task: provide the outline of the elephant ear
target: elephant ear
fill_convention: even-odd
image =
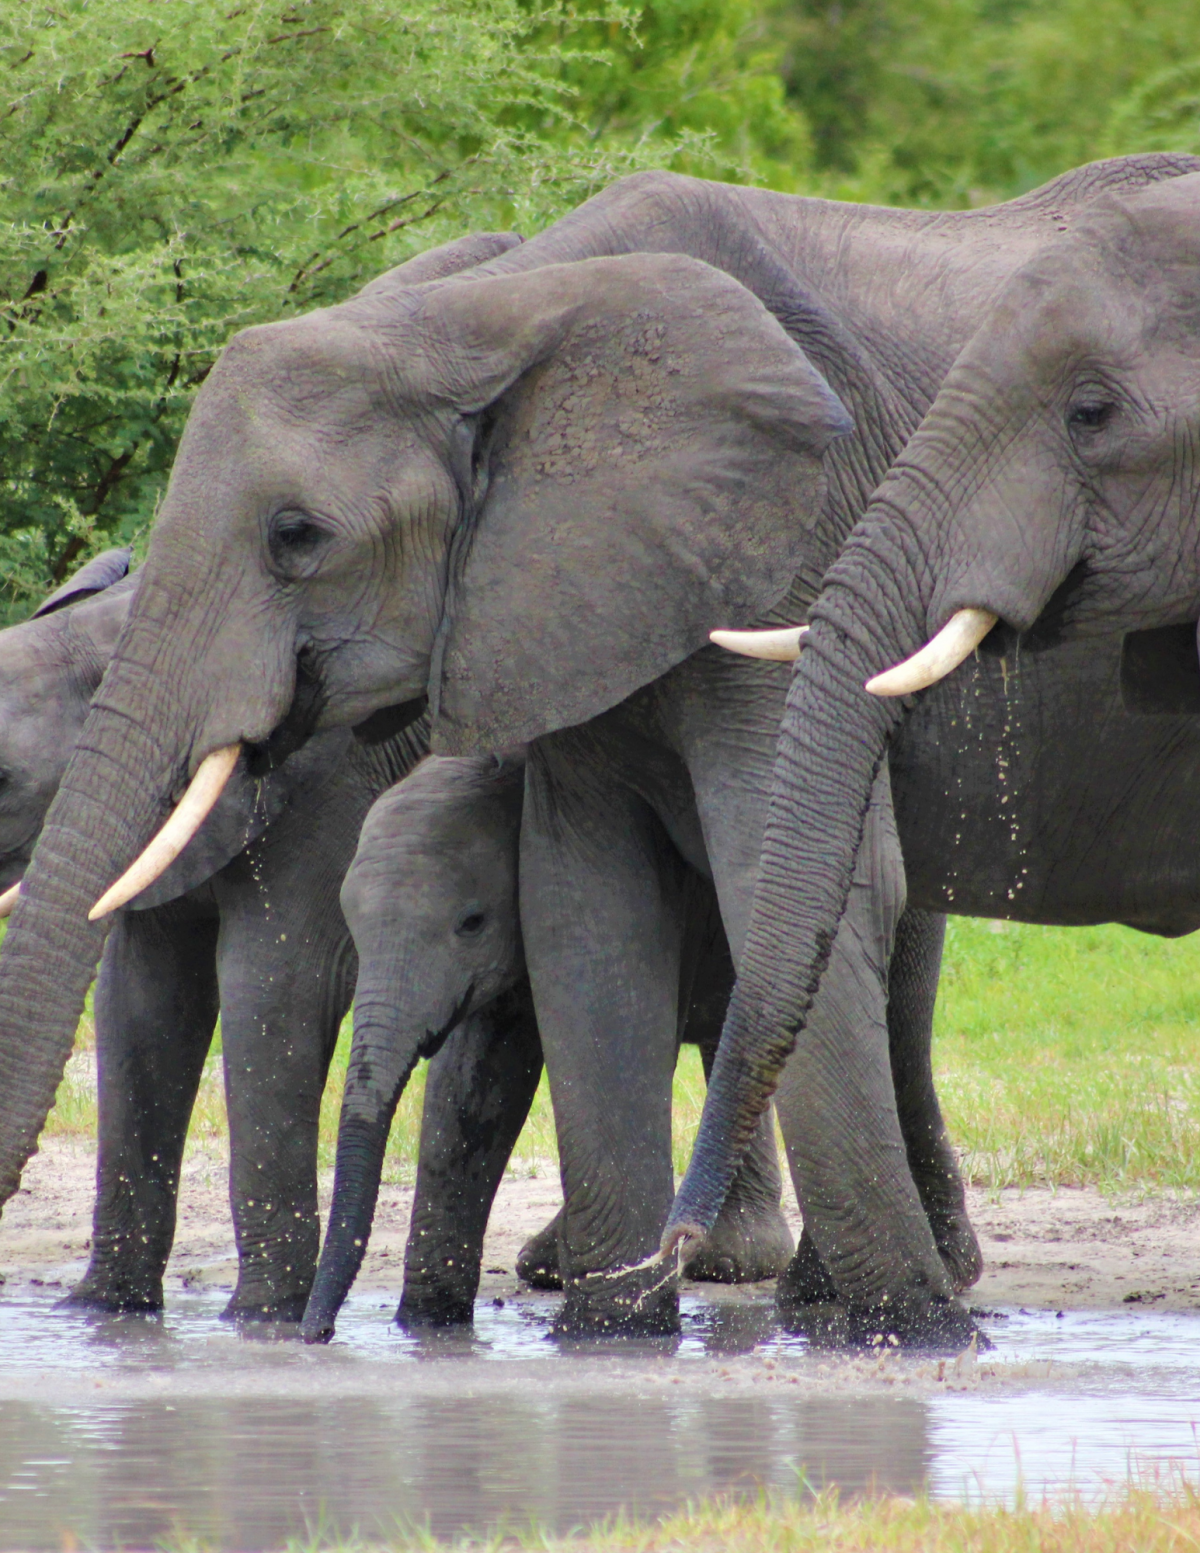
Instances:
[[[853,429],[847,412],[803,352],[755,296],[727,274],[685,256],[641,254],[584,261],[438,287],[422,307],[439,338],[428,341],[424,360],[445,363],[442,391],[464,414],[480,413],[476,492],[452,548],[446,608],[433,657],[430,692],[435,748],[448,754],[504,748],[597,716],[704,645],[712,627],[746,625],[777,601],[812,555],[825,489],[821,458],[831,440]]]
[[[128,574],[132,551],[128,548],[114,548],[101,553],[89,561],[70,578],[41,603],[30,618],[40,618],[106,589],[122,579]]]

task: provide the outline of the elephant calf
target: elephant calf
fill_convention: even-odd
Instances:
[[[469,1321],[478,1287],[484,1234],[494,1194],[530,1106],[542,1068],[541,1046],[524,959],[518,902],[519,842],[524,794],[525,756],[430,758],[373,804],[342,890],[342,906],[360,958],[354,1037],[341,1116],[334,1197],[319,1270],[302,1328],[308,1341],[326,1340],[366,1252],[390,1124],[400,1095],[420,1056],[436,1056],[429,1072],[417,1190],[398,1319],[405,1326]],[[928,1069],[934,979],[924,982],[929,933],[940,933],[940,919],[908,917],[897,943],[896,1028],[909,1036],[893,1041],[893,1072],[913,1165],[938,1239],[960,1285],[979,1275],[978,1252],[966,1221],[956,1174],[948,1192],[929,1145],[945,1143]],[[780,1210],[780,1178],[770,1113],[760,1123],[712,1233],[686,1271],[692,1277],[736,1282],[775,1276],[788,1267],[793,1245]],[[688,869],[685,944],[678,992],[679,1038],[700,1045],[706,1075],[711,1068],[735,974],[711,882]],[[522,1250],[517,1270],[541,1286],[558,1286],[560,1216]],[[807,1241],[779,1290],[783,1304],[832,1294]],[[633,1071],[614,1105],[637,1109],[643,1087]],[[571,1127],[571,1095],[553,1097],[558,1128]]]
[[[372,806],[342,890],[342,906],[360,958],[354,1038],[342,1110],[334,1197],[322,1260],[302,1331],[311,1341],[326,1339],[365,1254],[390,1124],[400,1095],[419,1058],[436,1054],[427,1086],[418,1183],[398,1320],[407,1325],[469,1321],[479,1281],[484,1233],[491,1204],[540,1080],[542,1053],[522,947],[518,902],[518,849],[524,786],[524,756],[430,758]],[[776,1276],[788,1263],[794,1246],[780,1208],[781,1182],[770,1115],[763,1118],[711,1237],[687,1272],[716,1281],[750,1281]],[[734,975],[711,884],[694,876],[687,949],[679,991],[680,1039],[698,1044],[709,1071]],[[518,1271],[542,1287],[558,1287],[558,1217],[520,1253]],[[638,1074],[632,1073],[614,1105],[637,1107]],[[554,1100],[560,1128],[571,1097],[558,1094]]]

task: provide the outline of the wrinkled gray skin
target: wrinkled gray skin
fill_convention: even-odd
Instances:
[[[1200,162],[1189,175],[1144,189],[1113,189],[1034,250],[978,317],[922,426],[886,478],[828,577],[788,698],[752,922],[698,1144],[667,1233],[671,1242],[712,1222],[731,1169],[790,1051],[811,1041],[810,997],[841,913],[873,775],[889,749],[912,899],[934,909],[1052,923],[1120,922],[1170,936],[1200,927],[1200,695],[1195,636],[1200,600]],[[900,702],[866,695],[865,680],[909,655],[960,607],[984,607],[1001,618],[976,657],[945,682]],[[882,1181],[845,1244],[865,1265],[858,1296],[864,1306],[910,1302],[920,1247],[894,1216],[902,1197]],[[863,1059],[852,1044],[839,1054],[850,1068]]]
[[[522,943],[518,899],[518,852],[526,759],[518,753],[504,757],[433,757],[376,802],[367,818],[340,899],[359,957],[354,1036],[340,1123],[334,1195],[318,1276],[304,1321],[303,1336],[325,1340],[366,1252],[388,1134],[397,1102],[419,1057],[430,1054],[464,1018],[474,1029],[456,1042],[456,1064],[495,1068],[491,1084],[472,1083],[456,1105],[428,1101],[416,1202],[406,1255],[404,1290],[397,1317],[403,1325],[441,1325],[471,1320],[490,1205],[532,1100],[543,1065]],[[767,1279],[782,1272],[795,1249],[780,1207],[781,1184],[771,1118],[765,1113],[712,1233],[689,1275],[730,1282]],[[678,999],[680,1038],[700,1045],[706,1071],[710,1069],[734,976],[711,885],[697,876],[692,881]],[[541,1287],[561,1287],[559,1261],[560,1216],[520,1253],[517,1272]],[[643,1101],[632,1072],[613,1105],[636,1110]],[[558,1094],[557,1115],[570,1110],[570,1097]]]
[[[803,611],[868,498],[928,407],[988,302],[1036,251],[1069,239],[1098,193],[1176,176],[1188,160],[1154,155],[1094,166],[996,210],[942,215],[848,206],[655,174],[622,181],[529,242],[454,280],[413,287],[384,276],[344,305],[237,335],[197,394],[151,543],[141,589],[43,832],[0,962],[0,1198],[10,1195],[46,1116],[105,930],[85,912],[144,845],[203,756],[231,742],[284,744],[429,693],[435,750],[477,754],[531,741],[521,851],[525,948],[551,1089],[574,1097],[559,1143],[569,1206],[564,1230],[565,1330],[673,1329],[676,1290],[645,1291],[657,1272],[596,1280],[588,1274],[642,1262],[656,1247],[672,1194],[670,1107],[686,865],[712,877],[735,963],[742,959],[787,677],[704,647],[708,631]],[[905,891],[885,778],[879,779],[858,861],[860,875],[797,1071],[814,1116],[797,1169],[806,1224],[838,1290],[851,1304],[871,1295],[869,1244],[847,1231],[878,1224],[906,1253],[906,1323],[941,1317],[957,1332],[951,1283],[912,1176],[892,1100],[883,983]],[[634,1064],[658,1097],[649,1123],[615,1120],[608,1099]],[[639,1160],[637,1192],[622,1190],[629,1158]],[[843,1064],[848,1020],[861,1067]]]
[[[231,1147],[230,1195],[239,1255],[239,1279],[226,1314],[241,1319],[299,1319],[315,1270],[319,1230],[316,1193],[317,1122],[327,1066],[353,990],[357,962],[337,897],[363,818],[377,795],[425,754],[424,724],[368,749],[345,729],[322,735],[256,784],[241,769],[201,832],[154,888],[118,916],[104,949],[95,995],[99,1125],[97,1188],[90,1266],[67,1303],[107,1310],[154,1310],[162,1305],[162,1276],[173,1238],[179,1170],[188,1121],[220,1007]],[[138,577],[125,578],[127,551],[101,555],[41,606],[31,621],[0,633],[0,882],[7,886],[21,876],[137,589]]]

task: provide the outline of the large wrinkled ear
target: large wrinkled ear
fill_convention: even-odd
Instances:
[[[502,748],[596,716],[703,646],[712,627],[747,625],[782,596],[795,572],[833,560],[813,553],[825,488],[820,458],[830,441],[852,429],[846,411],[803,352],[759,301],[733,278],[701,262],[678,256],[642,254],[580,262],[438,288],[424,300],[428,363],[442,363],[441,392],[467,414],[481,411],[477,461],[486,471],[486,489],[466,518],[453,551],[446,609],[430,675],[435,748],[450,753]]]
[[[51,594],[34,612],[31,618],[38,618],[57,611],[84,598],[106,589],[122,579],[128,574],[132,551],[127,548],[114,548],[101,553],[88,562],[67,581]]]
[[[375,297],[395,289],[436,281],[496,258],[523,242],[519,234],[508,232],[471,234],[422,253],[376,278],[357,294],[362,297]]]

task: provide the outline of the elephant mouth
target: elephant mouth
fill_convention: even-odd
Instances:
[[[280,767],[289,756],[297,752],[315,733],[327,705],[328,699],[317,665],[316,655],[310,650],[302,649],[296,656],[295,686],[292,701],[285,715],[266,739],[244,745],[247,769],[252,778],[259,780]]]

